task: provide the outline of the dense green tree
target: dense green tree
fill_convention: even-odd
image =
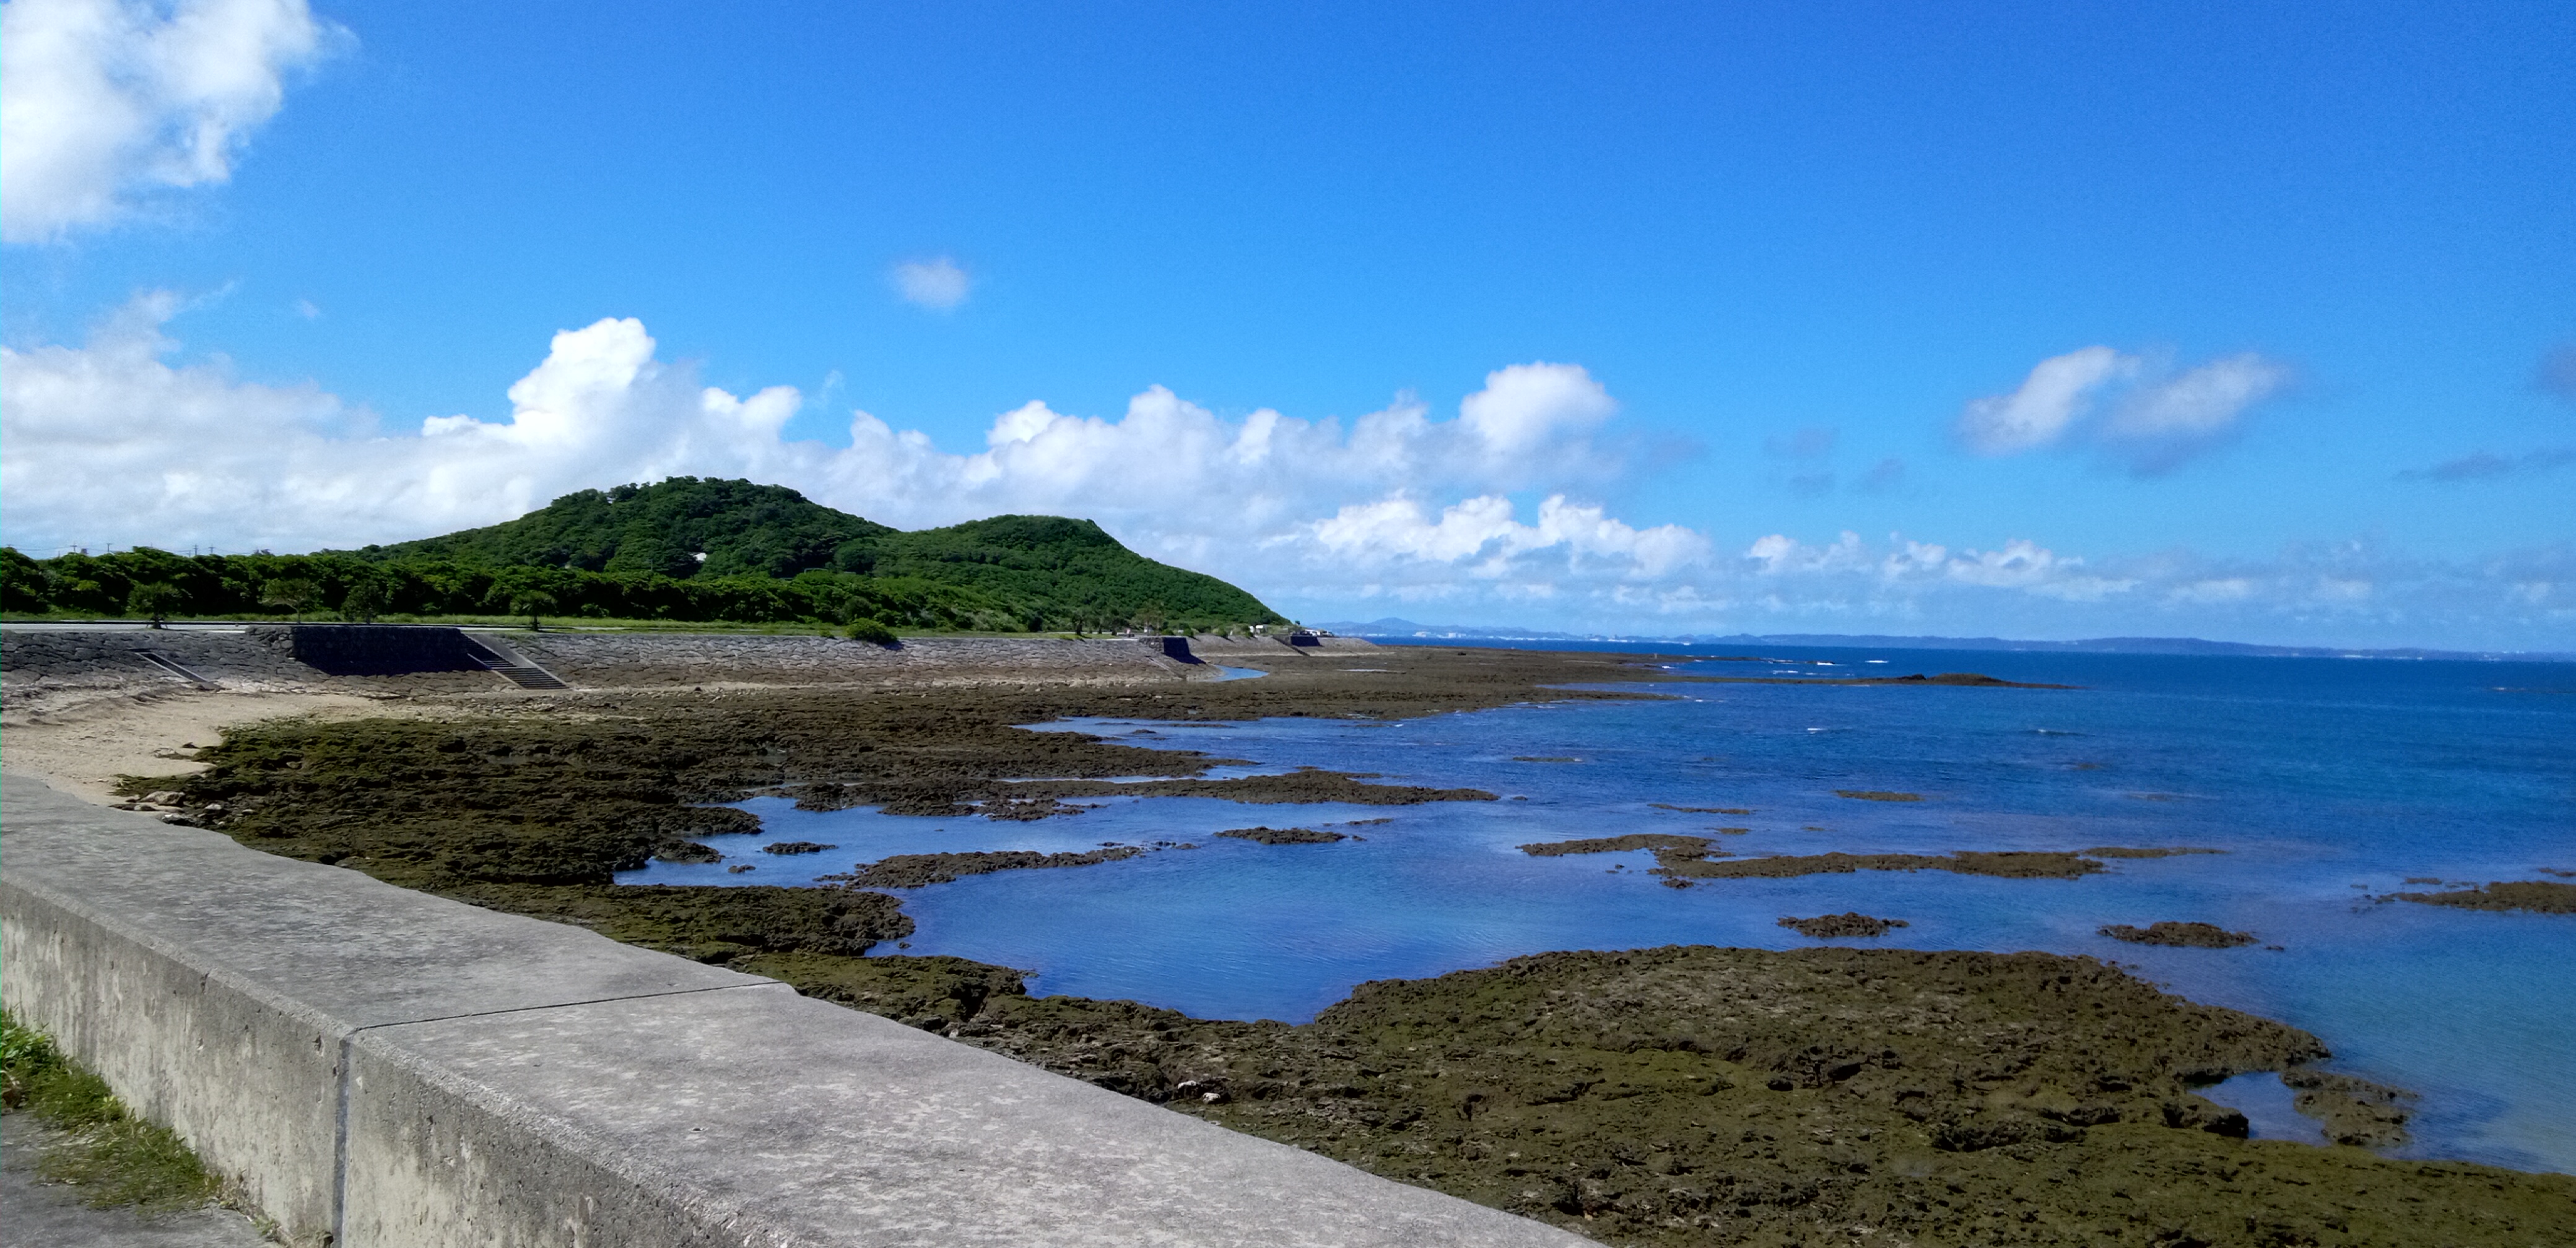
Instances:
[[[146,618],[151,628],[160,629],[171,614],[178,610],[183,600],[178,588],[165,582],[143,582],[135,584],[129,591],[126,607],[127,614]]]
[[[518,590],[511,595],[508,603],[510,615],[527,615],[531,631],[541,629],[540,615],[555,611],[560,605],[558,597],[543,589],[530,587]]]
[[[0,609],[13,613],[42,613],[52,609],[52,578],[43,565],[13,548],[0,548]]]
[[[372,622],[385,612],[388,596],[382,582],[376,577],[366,577],[353,583],[343,595],[339,609],[343,619],[354,622],[367,623]]]
[[[260,605],[284,611],[291,615],[299,615],[311,609],[320,599],[321,591],[313,581],[299,577],[288,577],[269,581],[263,586]]]

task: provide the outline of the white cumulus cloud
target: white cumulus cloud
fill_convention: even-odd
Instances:
[[[2096,344],[2041,361],[2014,391],[1969,401],[1954,424],[1953,432],[1970,450],[1987,455],[2010,455],[2061,444],[2082,443],[2146,476],[2166,471],[2232,437],[2251,408],[2285,391],[2295,375],[2288,366],[2254,353],[2240,353],[2181,370],[2157,359]]]
[[[2012,454],[2057,442],[2077,419],[2088,412],[2099,389],[2136,369],[2136,359],[2104,346],[2091,346],[2041,361],[2014,392],[1970,401],[1957,423],[1956,433],[1972,449],[1985,454]]]
[[[1094,517],[1146,552],[1201,567],[1276,566],[1328,574],[1356,559],[1389,569],[1552,565],[1566,576],[1656,576],[1695,557],[1697,536],[1671,526],[1636,528],[1571,495],[1561,466],[1597,463],[1588,436],[1613,407],[1604,389],[1578,366],[1543,364],[1500,369],[1446,421],[1409,396],[1352,421],[1295,419],[1267,409],[1227,420],[1159,386],[1138,393],[1117,418],[1066,414],[1034,401],[996,416],[976,453],[953,453],[864,411],[851,413],[848,447],[787,439],[781,432],[806,399],[786,385],[741,396],[699,384],[690,368],[664,362],[640,321],[613,318],[555,335],[542,362],[508,389],[509,417],[434,416],[395,431],[311,385],[277,388],[235,379],[220,362],[181,363],[163,324],[180,309],[174,296],[151,293],[104,322],[85,345],[0,348],[0,451],[11,538],[27,548],[143,542],[293,549],[358,545],[506,519],[572,490],[679,474],[740,476],[793,486],[822,501],[902,526],[937,524],[1011,511]],[[1446,520],[1394,523],[1424,495],[1461,499]],[[1502,492],[1534,481],[1551,491],[1525,524]]]
[[[1666,525],[1641,530],[1610,516],[1601,507],[1576,504],[1559,494],[1540,502],[1534,524],[1519,523],[1515,505],[1503,496],[1481,495],[1442,509],[1436,518],[1417,500],[1401,496],[1345,507],[1308,528],[1321,553],[1373,570],[1395,563],[1413,562],[1463,570],[1467,575],[1489,579],[1530,573],[1526,557],[1544,553],[1552,564],[1634,580],[1655,579],[1705,558],[1709,545],[1703,536],[1682,526]]]
[[[1704,633],[1805,631],[1942,632],[2037,636],[2192,633],[2280,640],[2382,640],[2576,647],[2576,551],[2552,547],[2466,564],[2417,561],[2365,544],[2290,549],[2269,560],[2217,561],[2182,552],[2112,558],[2069,553],[2024,535],[1973,545],[1846,533],[1815,543],[1783,533],[1723,543],[1692,527],[1627,520],[1594,498],[1613,402],[1598,381],[1573,364],[1525,364],[1497,370],[1448,417],[1410,395],[1354,419],[1301,419],[1267,409],[1225,418],[1162,387],[1147,387],[1112,416],[1077,415],[1034,401],[996,415],[977,449],[953,452],[867,412],[851,412],[845,447],[784,436],[807,396],[785,385],[741,395],[702,384],[688,365],[666,362],[640,321],[612,318],[554,335],[541,361],[507,390],[507,416],[444,415],[400,424],[351,406],[315,384],[269,385],[236,376],[220,358],[193,360],[164,332],[180,301],[159,293],[137,298],[81,343],[0,348],[0,498],[10,543],[41,556],[73,544],[299,550],[405,539],[508,519],[574,490],[680,475],[739,477],[794,487],[820,502],[907,528],[1012,512],[1084,515],[1146,555],[1232,579],[1291,611],[1432,614],[1487,622]]]
[[[895,265],[891,272],[891,279],[899,295],[908,302],[937,311],[950,311],[964,303],[971,292],[972,277],[950,257],[941,256],[932,259],[902,262]]]
[[[346,33],[316,20],[303,0],[182,0],[167,4],[128,0],[10,0],[0,8],[0,242],[42,242],[125,216],[150,191],[224,182],[247,135],[279,111],[288,74],[313,62]]]
[[[1579,366],[1541,362],[1504,368],[1488,374],[1485,388],[1462,402],[1461,419],[1498,458],[1518,455],[1563,435],[1585,433],[1615,415],[1617,406],[1604,387]]]

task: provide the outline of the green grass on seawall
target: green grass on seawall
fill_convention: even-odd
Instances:
[[[173,1131],[137,1117],[115,1097],[101,1078],[64,1056],[45,1035],[21,1025],[12,1014],[0,1009],[0,1100],[9,1114],[27,1113],[66,1136],[44,1154],[38,1169],[44,1179],[81,1186],[84,1202],[95,1207],[139,1206],[151,1212],[194,1208],[217,1198],[221,1185]]]

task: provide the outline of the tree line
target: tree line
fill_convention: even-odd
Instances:
[[[163,618],[306,619],[322,616],[356,621],[453,616],[521,616],[698,622],[831,624],[879,641],[900,630],[1016,632],[1213,631],[1253,622],[1167,612],[1157,600],[1137,601],[1118,584],[1056,585],[1052,594],[1011,593],[906,575],[880,576],[813,568],[786,579],[755,575],[673,577],[657,573],[488,564],[454,559],[383,560],[348,553],[188,555],[141,547],[102,555],[74,553],[38,561],[13,548],[0,548],[0,610],[16,616]]]

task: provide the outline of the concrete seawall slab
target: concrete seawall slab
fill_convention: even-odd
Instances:
[[[401,1244],[772,1244],[1573,1245],[1589,1240],[1188,1118],[877,1017],[800,997],[784,985],[617,943],[576,928],[492,912],[386,885],[355,872],[258,853],[220,835],[93,806],[16,775],[0,780],[0,993],[146,1115],[170,1124],[299,1241],[365,1246]]]

